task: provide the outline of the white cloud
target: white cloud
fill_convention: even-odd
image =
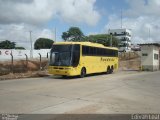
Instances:
[[[127,0],[128,4],[129,4],[130,8],[126,13],[126,15],[134,17],[138,17],[140,15],[155,16],[159,16],[160,14],[160,1],[158,0]]]
[[[132,42],[134,43],[138,43],[155,42],[160,41],[159,36],[158,37],[160,30],[160,12],[159,14],[160,8],[160,1],[158,0],[126,0],[128,3],[130,7],[128,10],[123,11],[123,28],[133,29],[132,30],[133,35],[132,40]],[[121,24],[121,17],[120,19],[119,15],[110,15],[109,20],[109,21],[105,27],[105,31],[106,31],[110,28],[120,28]]]
[[[54,20],[54,18],[57,18],[65,22],[73,23],[74,24],[81,23],[86,24],[90,26],[92,26],[96,25],[100,18],[100,13],[96,10],[95,5],[96,0],[0,0],[0,41],[5,40],[10,40],[15,42],[20,46],[24,46],[24,47],[30,49],[29,31],[32,30],[32,39],[35,40],[40,37],[44,37],[54,39],[54,32],[49,29],[41,28],[49,21]]]
[[[41,37],[45,38],[49,38],[53,40],[54,40],[54,34],[51,30],[47,29],[41,29],[34,26],[29,25],[25,24],[20,24],[18,25],[13,24],[9,25],[1,25],[0,28],[0,41],[7,40],[9,40],[13,42],[16,42],[17,47],[18,46],[22,46],[26,48],[26,49],[30,49],[30,30],[32,30],[32,36],[33,46],[35,41],[35,40]]]
[[[95,24],[99,21],[100,15],[96,10],[95,11],[94,5],[96,1],[97,0],[63,0],[63,5],[59,5],[59,10],[60,14],[64,20],[68,21],[69,22],[75,21],[81,23],[81,22],[83,23],[87,23],[89,25],[97,25]]]
[[[21,23],[34,24],[40,25],[50,20],[55,17],[57,17],[65,21],[72,23],[72,22],[81,23],[85,23],[89,25],[96,25],[100,17],[100,15],[94,7],[96,0],[50,0],[13,0],[1,0],[0,3],[0,24],[17,23]]]

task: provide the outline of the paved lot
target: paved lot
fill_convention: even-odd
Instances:
[[[82,78],[72,79],[63,79],[59,77],[54,77],[36,78],[17,80],[0,81],[0,113],[52,113],[50,114],[57,113],[117,113],[160,113],[160,72],[136,72],[130,71],[132,72],[118,72],[111,75],[105,75],[91,76],[81,79]]]

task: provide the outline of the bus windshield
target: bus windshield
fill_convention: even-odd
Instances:
[[[78,65],[80,56],[80,46],[78,45],[53,45],[51,50],[50,63],[51,66],[74,66],[76,67]]]

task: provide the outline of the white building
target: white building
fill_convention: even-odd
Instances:
[[[124,50],[124,52],[131,51],[131,30],[127,29],[109,29],[108,32],[109,34],[114,36],[120,40],[119,47],[119,51],[123,52]]]
[[[159,58],[160,44],[156,43],[150,43],[146,44],[140,44],[141,48],[141,64],[142,70],[149,71],[156,71],[160,69],[160,62]]]

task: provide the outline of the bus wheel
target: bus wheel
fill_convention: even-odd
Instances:
[[[106,73],[109,74],[110,74],[110,67],[108,65]]]
[[[113,65],[110,70],[110,74],[113,73],[114,70]]]
[[[67,78],[67,76],[66,75],[62,75],[62,78]]]
[[[86,69],[83,67],[81,70],[80,78],[81,77],[82,78],[86,76]]]

